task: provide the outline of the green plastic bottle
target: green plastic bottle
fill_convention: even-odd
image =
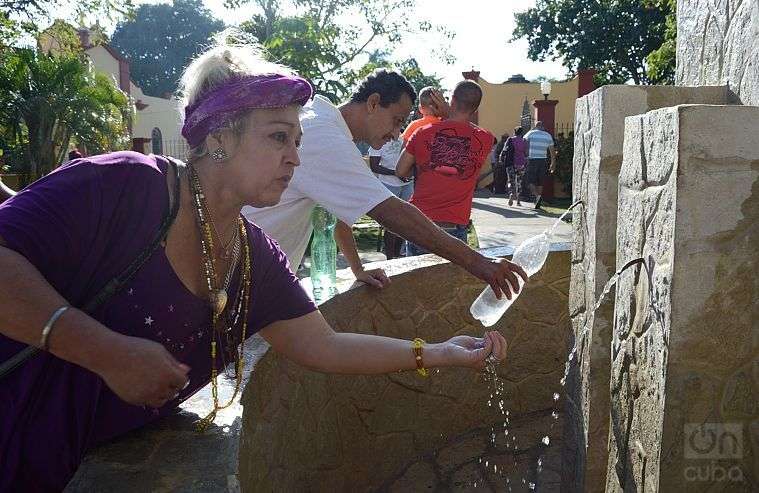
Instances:
[[[334,232],[337,220],[335,216],[321,206],[316,206],[313,211],[311,217],[313,228],[313,236],[311,246],[311,261],[310,274],[314,298],[317,302],[326,300],[335,295],[337,291],[336,284],[336,264],[337,248],[334,236]]]

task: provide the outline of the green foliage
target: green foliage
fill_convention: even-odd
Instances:
[[[676,49],[677,27],[676,10],[677,4],[677,0],[646,0],[651,7],[669,11],[666,17],[664,41],[660,47],[650,53],[647,57],[647,72],[648,76],[654,83],[669,84],[674,84],[676,61]]]
[[[311,81],[319,92],[336,102],[348,95],[353,85],[361,79],[360,73],[368,73],[372,60],[362,64],[362,58],[368,56],[372,47],[379,45],[391,46],[401,42],[404,36],[416,32],[437,31],[449,40],[454,36],[443,28],[434,26],[426,21],[413,22],[409,14],[414,8],[414,0],[292,0],[288,3],[297,8],[297,15],[283,15],[279,0],[233,0],[226,3],[233,5],[253,2],[262,12],[241,25],[242,29],[256,37],[271,55],[272,59],[289,66]],[[419,83],[426,80],[414,58],[395,64],[396,68],[403,70]],[[445,46],[440,46],[440,59],[451,64],[453,59],[445,53]]]
[[[426,86],[441,87],[441,80],[435,75],[424,74],[415,58],[411,58],[398,62],[394,62],[389,59],[389,53],[380,51],[376,51],[369,56],[369,61],[362,67],[353,73],[348,85],[356,85],[364,78],[375,70],[380,68],[384,68],[390,70],[395,70],[402,74],[411,84],[415,88],[417,92]]]
[[[11,49],[0,55],[0,86],[6,90],[0,91],[0,127],[4,147],[13,157],[10,164],[15,164],[15,170],[26,174],[33,180],[53,170],[63,159],[72,141],[83,147],[89,153],[97,153],[109,150],[126,148],[128,144],[128,127],[133,113],[131,104],[127,96],[117,88],[108,76],[94,73],[86,60],[71,54],[50,55],[29,49]]]
[[[598,70],[597,83],[624,83],[631,80],[638,84],[647,84],[653,82],[646,69],[646,57],[661,46],[665,39],[666,17],[671,11],[665,2],[652,6],[641,0],[537,0],[536,7],[515,15],[516,23],[513,39],[526,38],[529,43],[528,58],[537,61],[563,58],[563,63],[572,73],[579,68],[594,68]]]
[[[63,10],[70,10],[73,4],[73,18],[68,20],[76,21],[80,24],[93,19],[98,20],[105,19],[112,21],[122,17],[131,15],[134,8],[133,0],[78,0],[74,2],[67,0],[0,0],[0,46],[13,46],[24,34],[35,36],[39,33],[40,28],[48,25]]]
[[[165,93],[175,91],[183,69],[195,55],[199,53],[210,40],[211,36],[224,28],[223,22],[214,18],[210,11],[204,8],[201,0],[176,0],[171,4],[143,4],[137,9],[133,18],[119,24],[112,36],[110,44],[129,60],[131,76],[146,94],[160,97]]]
[[[557,151],[555,177],[562,183],[565,192],[572,193],[573,158],[574,154],[574,132],[570,131],[568,134],[560,133],[554,138],[556,151]]]

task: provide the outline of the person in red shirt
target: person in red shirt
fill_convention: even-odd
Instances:
[[[495,142],[494,134],[471,123],[470,119],[477,110],[482,98],[482,88],[475,82],[467,80],[457,84],[452,96],[448,118],[436,123],[429,124],[417,130],[408,142],[398,162],[396,173],[399,177],[408,177],[416,167],[415,191],[410,202],[418,208],[429,218],[451,235],[465,242],[471,211],[474,191],[481,168]],[[428,253],[414,244],[409,244],[407,251],[411,256]]]

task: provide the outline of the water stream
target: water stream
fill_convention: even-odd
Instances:
[[[487,380],[490,393],[487,403],[488,407],[496,407],[503,420],[501,427],[496,424],[491,425],[489,442],[494,448],[502,436],[506,450],[511,452],[514,462],[514,471],[518,466],[516,457],[519,450],[516,435],[509,430],[510,422],[510,411],[504,406],[504,382],[498,375],[496,366],[488,362],[484,373]],[[579,344],[583,341],[589,329],[589,322],[597,310],[601,307],[611,290],[625,270],[644,261],[644,258],[637,258],[628,262],[621,268],[608,280],[589,313],[585,324],[575,339],[574,344],[567,358],[564,374],[560,382],[561,386],[565,385],[571,364],[577,353]],[[510,492],[514,483],[508,472],[508,468],[502,467],[499,471],[498,464],[492,464],[492,474],[489,459],[481,457],[479,461],[480,467],[484,466],[484,473],[496,475],[504,480],[503,486]],[[551,444],[551,436],[555,425],[560,415],[555,406],[551,414],[552,420],[547,434],[543,436],[538,445],[542,449],[547,449]],[[552,235],[556,227],[571,210],[583,201],[577,201],[561,215],[548,231],[548,236]],[[535,491],[537,484],[522,476],[520,487]],[[544,452],[540,452],[538,456],[535,470],[538,476],[542,471]],[[553,398],[554,406],[558,405],[560,397],[559,392],[553,392]],[[482,478],[472,484],[476,488],[484,483],[486,479]]]

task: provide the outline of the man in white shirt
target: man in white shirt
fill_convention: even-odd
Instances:
[[[526,174],[531,191],[535,197],[535,209],[541,209],[542,197],[543,181],[548,174],[553,174],[555,170],[556,150],[555,150],[553,137],[545,130],[543,122],[538,121],[533,129],[528,132],[524,137],[528,144],[529,153]]]
[[[370,161],[370,168],[381,182],[397,197],[408,202],[413,192],[413,180],[396,176],[395,170],[404,145],[403,139],[397,138],[387,143],[379,150],[370,147],[368,152]],[[403,243],[403,239],[387,230],[383,235],[386,258],[391,259],[400,257]]]
[[[497,295],[504,293],[510,298],[517,285],[516,275],[527,277],[522,269],[514,264],[485,257],[449,235],[433,223],[415,207],[396,197],[375,177],[366,165],[354,142],[362,141],[377,149],[399,136],[401,128],[414,104],[417,95],[406,79],[396,72],[378,70],[366,78],[348,102],[336,107],[325,98],[318,96],[305,108],[301,121],[303,136],[299,153],[301,162],[278,205],[260,209],[245,207],[243,213],[280,243],[294,269],[299,265],[307,247],[312,230],[310,219],[312,209],[318,204],[335,214],[339,220],[336,236],[338,244],[359,280],[380,286],[387,281],[381,272],[366,273],[361,266],[350,226],[362,215],[367,214],[389,230],[422,247],[461,266],[474,275],[490,284]]]

